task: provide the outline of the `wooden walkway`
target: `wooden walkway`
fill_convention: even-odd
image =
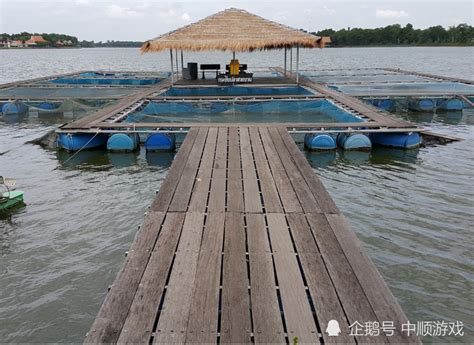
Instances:
[[[388,342],[395,343],[418,342],[417,338],[409,338],[399,329],[408,320],[348,224],[292,139],[284,128],[264,127],[200,127],[189,131],[132,245],[125,262],[109,292],[86,338],[85,343],[113,342],[130,343],[282,343],[298,338],[298,343],[345,342]],[[393,321],[396,329],[392,337],[382,332],[379,336],[349,336],[347,327],[357,321],[362,324],[369,321]],[[338,320],[342,333],[339,337],[329,337],[325,331],[329,320]]]

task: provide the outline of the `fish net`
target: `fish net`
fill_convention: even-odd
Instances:
[[[331,87],[343,93],[351,95],[383,96],[400,95],[408,96],[413,95],[435,95],[440,94],[453,95],[474,95],[474,85],[472,85],[456,82],[434,82],[430,83],[385,83],[361,85],[336,85]]]
[[[43,87],[12,87],[14,88],[0,89],[0,98],[29,98],[27,97],[36,98],[41,98],[45,99],[50,98],[76,98],[83,99],[115,97],[122,97],[137,92],[136,88],[91,88],[72,88],[50,87],[51,88]]]
[[[211,122],[228,123],[233,122],[246,123],[250,122],[261,123],[272,123],[341,122],[360,122],[364,120],[339,108],[327,100],[309,100],[305,101],[299,100],[295,101],[285,100],[273,100],[271,101],[221,101],[199,102],[172,102],[168,101],[158,102],[150,102],[142,109],[129,115],[125,121],[134,123],[139,122]]]

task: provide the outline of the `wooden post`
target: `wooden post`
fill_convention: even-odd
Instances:
[[[171,85],[175,84],[174,83],[174,74],[173,57],[173,52],[171,48],[170,49],[170,54],[171,70]]]
[[[176,80],[180,79],[179,78],[179,71],[178,56],[178,51],[179,50],[175,49],[175,53],[176,67]]]
[[[286,76],[287,68],[287,47],[285,47],[284,50],[284,76]]]
[[[180,51],[181,55],[181,71],[183,71],[184,67],[184,63],[183,52],[182,50]]]
[[[299,81],[299,45],[297,45],[296,52],[296,82],[298,85]]]
[[[293,69],[293,47],[291,47],[290,50],[290,72],[292,75]]]

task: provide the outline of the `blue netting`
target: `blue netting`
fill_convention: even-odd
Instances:
[[[474,94],[474,85],[452,82],[434,82],[430,83],[396,83],[392,84],[386,83],[381,84],[359,85],[333,85],[332,87],[344,93],[356,95],[360,95],[361,94],[370,96],[397,95],[395,94],[404,95],[408,95],[423,94],[430,95],[430,92],[434,94],[444,93],[449,94],[465,94],[470,95]]]
[[[422,81],[429,81],[429,79],[420,76],[400,74],[396,75],[371,75],[337,76],[313,76],[309,77],[310,80],[317,83],[338,83],[345,82],[343,83],[358,82],[399,82]]]
[[[67,88],[53,87],[49,88],[21,87],[15,87],[7,89],[0,89],[0,97],[5,98],[17,98],[36,97],[45,98],[54,97],[77,98],[84,98],[114,97],[125,96],[137,92],[137,88],[73,88],[75,87]]]
[[[182,97],[191,96],[244,96],[248,95],[252,96],[263,95],[313,95],[313,93],[306,89],[298,86],[290,87],[263,87],[229,86],[224,86],[222,87],[212,87],[190,88],[182,88],[172,87],[161,95],[166,96],[184,96]]]
[[[160,79],[156,78],[143,79],[129,78],[60,78],[50,81],[53,83],[59,84],[78,85],[151,85],[160,82]]]
[[[400,74],[397,72],[375,69],[334,69],[332,70],[306,70],[300,71],[300,74],[307,77],[330,76],[342,76],[363,75],[391,75]]]
[[[304,122],[362,122],[363,120],[339,108],[327,100],[299,100],[295,101],[281,100],[273,100],[271,101],[248,101],[220,102],[216,101],[208,102],[150,102],[141,110],[129,115],[125,121],[130,122],[221,122],[225,123],[232,122],[266,122],[270,123],[287,122],[299,123]]]

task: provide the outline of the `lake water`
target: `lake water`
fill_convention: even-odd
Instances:
[[[165,177],[173,158],[173,154],[113,154],[102,152],[84,152],[69,160],[70,154],[47,150],[27,142],[55,128],[62,119],[31,120],[0,120],[0,175],[16,178],[18,188],[24,190],[27,206],[0,220],[0,342],[81,342],[100,308],[108,287],[114,280],[146,210]],[[473,294],[474,271],[473,267],[474,135],[473,110],[461,113],[439,114],[413,114],[403,113],[396,115],[426,125],[437,131],[463,138],[461,142],[415,150],[375,149],[368,153],[304,153],[315,171],[349,220],[396,297],[412,322],[433,320],[462,321],[465,325],[463,337],[423,338],[425,342],[474,343]],[[80,70],[97,69],[154,71],[168,69],[168,54],[140,55],[137,49],[105,49],[40,50],[0,50],[0,83]],[[474,48],[424,48],[369,48],[302,50],[302,68],[396,67],[455,77],[472,78]],[[283,54],[264,52],[237,56],[251,66],[282,65]],[[224,63],[231,58],[228,53],[185,54],[185,60],[208,61]]]

